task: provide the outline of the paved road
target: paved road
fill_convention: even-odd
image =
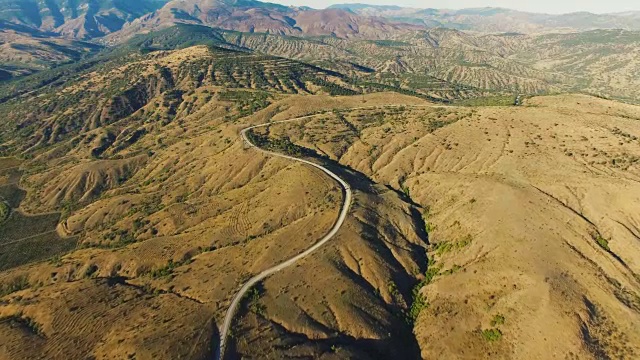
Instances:
[[[337,181],[344,190],[345,194],[340,214],[331,230],[322,239],[300,254],[264,271],[248,280],[237,293],[233,299],[226,313],[223,325],[220,331],[220,345],[216,353],[216,360],[221,360],[224,356],[227,338],[234,315],[242,299],[249,289],[257,283],[271,275],[292,265],[298,261],[316,251],[334,237],[344,223],[350,208],[352,201],[352,192],[350,187],[347,183],[334,173],[320,165],[309,161],[278,153],[265,150],[259,148],[248,139],[247,132],[255,128],[266,127],[274,124],[298,121],[310,118],[312,116],[306,116],[298,118],[258,125],[246,128],[242,130],[241,135],[244,141],[252,147],[265,154],[303,163],[319,169]]]

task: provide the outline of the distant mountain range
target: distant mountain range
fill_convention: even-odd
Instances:
[[[389,38],[403,32],[426,28],[441,27],[480,32],[508,32],[529,33],[615,29],[640,30],[640,12],[599,15],[588,13],[577,13],[561,15],[535,14],[500,8],[486,8],[455,10],[419,9],[361,4],[334,5],[320,11],[307,7],[291,7],[253,0],[12,0],[0,0],[0,21],[67,38],[85,40],[103,37],[115,33],[119,34],[110,37],[110,41],[119,41],[141,32],[145,33],[180,23],[204,25],[229,30],[299,36],[308,35],[314,36],[325,35],[340,38]]]
[[[0,19],[17,24],[28,26],[32,28],[62,35],[66,37],[80,39],[88,39],[103,36],[109,33],[120,30],[125,23],[161,8],[168,0],[0,0]]]
[[[390,22],[382,18],[356,14],[351,11],[340,9],[317,10],[308,8],[287,7],[280,5],[255,1],[235,0],[175,0],[169,2],[159,10],[141,17],[130,23],[126,24],[120,32],[109,39],[119,41],[140,33],[144,33],[169,27],[178,23],[204,25],[222,29],[253,33],[263,33],[300,36],[307,35],[315,36],[326,35],[341,38],[361,37],[378,38],[385,38],[394,34],[422,28],[420,26]]]
[[[4,9],[0,14],[0,21],[63,37],[84,40],[98,38],[123,30],[117,38],[128,37],[136,33],[162,29],[178,23],[196,24],[247,32],[262,32],[285,35],[327,35],[345,38],[356,36],[381,37],[399,31],[415,28],[415,25],[400,24],[339,9],[316,10],[306,7],[290,7],[252,0],[137,0],[133,1],[119,0],[0,0],[0,6]]]
[[[389,21],[409,23],[432,27],[444,27],[465,30],[484,32],[513,32],[530,33],[568,31],[584,31],[598,29],[615,29],[636,30],[640,29],[640,12],[630,12],[610,14],[594,14],[586,12],[581,12],[558,15],[542,14],[524,12],[502,8],[474,8],[458,10],[406,8],[395,6],[384,6],[361,4],[340,4],[330,6],[329,8],[346,10],[359,15],[374,16],[381,17]]]
[[[561,15],[532,14],[499,8],[451,10],[401,8],[397,6],[337,5],[321,10],[304,7],[291,7],[253,0],[144,0],[133,3],[120,0],[0,0],[5,9],[0,14],[0,81],[10,80],[45,69],[89,57],[104,46],[116,48],[135,39],[144,51],[179,48],[199,44],[214,44],[228,49],[249,50],[299,61],[389,86],[421,91],[425,87],[427,96],[449,97],[451,91],[464,92],[469,90],[536,93],[555,91],[584,91],[634,101],[640,97],[640,81],[634,76],[640,68],[640,32],[632,30],[640,27],[640,14],[635,12],[603,15],[580,13]],[[436,87],[445,93],[433,92],[434,84],[444,80],[445,85]]]

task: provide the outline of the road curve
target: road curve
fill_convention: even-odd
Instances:
[[[337,175],[324,167],[315,163],[305,160],[282,154],[265,150],[258,147],[250,141],[247,132],[256,128],[265,127],[276,124],[304,120],[312,117],[306,116],[293,119],[286,120],[257,125],[246,128],[241,131],[242,138],[247,144],[261,152],[268,155],[288,159],[294,161],[303,163],[319,169],[337,181],[343,189],[345,193],[344,199],[339,216],[331,230],[320,240],[312,246],[303,252],[283,262],[256,275],[247,281],[241,288],[234,297],[226,313],[222,328],[220,330],[220,344],[216,352],[215,360],[220,360],[224,357],[226,341],[235,312],[242,299],[249,289],[257,283],[271,275],[292,265],[298,261],[316,251],[334,237],[343,224],[348,214],[352,201],[352,191],[349,185]]]

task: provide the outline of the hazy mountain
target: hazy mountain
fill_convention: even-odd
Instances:
[[[78,60],[90,53],[100,50],[102,46],[82,41],[62,38],[56,34],[37,30],[28,26],[10,23],[0,20],[0,81],[29,74],[59,64]]]
[[[390,5],[373,5],[358,3],[354,3],[352,4],[335,4],[328,7],[328,9],[342,9],[354,11],[359,11],[364,10],[371,9],[375,11],[396,11],[404,9],[400,6]]]
[[[160,9],[152,13],[142,17],[125,26],[121,31],[110,38],[111,42],[129,38],[135,34],[157,30],[181,23],[205,25],[230,30],[253,33],[266,33],[284,35],[328,35],[342,38],[359,37],[385,38],[395,33],[417,29],[412,25],[392,23],[381,18],[357,15],[348,10],[337,9],[317,10],[306,8],[286,7],[279,5],[254,1],[216,0],[201,0],[183,1],[175,0],[168,3]]]
[[[10,23],[75,39],[89,39],[101,37],[125,29],[115,39],[129,38],[137,33],[143,33],[168,27],[177,23],[197,24],[244,32],[261,32],[284,35],[327,35],[342,38],[356,37],[379,38],[389,38],[399,32],[427,27],[444,27],[485,32],[520,32],[524,33],[591,30],[596,29],[640,29],[640,12],[599,15],[584,12],[560,15],[535,14],[500,8],[485,8],[453,10],[404,8],[392,5],[344,4],[334,5],[321,11],[307,7],[291,7],[254,0],[142,0],[135,1],[117,0],[0,0],[0,19]]]
[[[0,14],[0,19],[14,23],[24,25],[36,29],[58,33],[68,37],[83,39],[98,37],[118,30],[127,22],[157,9],[167,2],[166,0],[137,0],[133,1],[121,0],[0,0],[0,6],[3,10]]]
[[[435,9],[420,9],[357,4],[339,4],[331,7],[348,10],[354,13],[362,15],[383,17],[389,20],[405,22],[430,26],[442,26],[459,29],[486,32],[523,32],[580,31],[598,29],[620,29],[635,30],[640,29],[640,22],[638,22],[638,12],[633,12],[614,14],[594,14],[586,12],[581,12],[558,15],[531,13],[501,8],[474,8],[457,10]]]

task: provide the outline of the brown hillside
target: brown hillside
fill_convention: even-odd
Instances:
[[[286,133],[293,140],[327,154],[344,164],[370,175],[376,181],[402,189],[426,209],[424,216],[430,229],[432,281],[420,291],[430,304],[419,316],[414,330],[424,358],[477,358],[487,354],[500,358],[546,358],[553,353],[580,358],[609,356],[632,359],[637,354],[640,335],[635,325],[640,318],[637,220],[635,214],[638,172],[637,125],[639,109],[589,97],[565,96],[530,100],[525,108],[439,108],[426,109],[396,108],[356,111],[322,116],[305,123],[304,128],[275,126],[270,129],[271,137]],[[329,133],[320,130],[325,127],[337,129]],[[378,117],[385,121],[371,122]]]
[[[415,359],[636,358],[640,352],[640,222],[638,209],[640,189],[639,107],[582,95],[526,97],[523,106],[470,106],[474,104],[507,104],[514,99],[486,98],[446,105],[392,92],[371,93],[386,88],[380,83],[361,84],[340,73],[288,59],[199,45],[187,49],[133,51],[4,101],[0,151],[15,156],[0,159],[0,359],[79,358],[211,359],[219,342],[218,330],[234,295],[248,279],[311,247],[334,225],[344,197],[338,184],[314,167],[258,152],[243,143],[239,132],[247,126],[311,115],[306,119],[255,129],[251,136],[261,145],[324,164],[350,184],[354,199],[343,228],[317,252],[259,283],[245,297],[235,318],[227,352],[229,358]],[[380,50],[380,61],[401,72],[424,66],[408,58],[387,63],[395,52],[409,53],[407,41],[424,41],[433,57],[424,62],[446,72],[458,51],[457,65],[465,69],[473,59],[491,59],[495,65],[476,70],[495,74],[508,72],[543,84],[549,72],[530,69],[505,55],[528,46],[501,36],[485,37],[435,30],[423,36],[382,42],[333,38],[313,49],[372,52]],[[474,94],[473,90],[426,75],[385,77],[359,69],[362,79],[399,82],[398,91],[423,96],[399,87],[417,83],[444,98]],[[277,47],[303,52],[310,39],[284,40]],[[490,55],[484,46],[503,46],[504,55]],[[258,35],[236,35],[238,43],[253,41]]]
[[[217,343],[214,323],[220,320],[234,291],[249,274],[256,273],[304,249],[324,234],[336,217],[340,195],[335,184],[315,170],[283,160],[269,158],[244,150],[236,135],[242,123],[224,119],[227,103],[214,100],[205,105],[206,112],[195,112],[141,139],[139,145],[154,152],[126,181],[104,189],[101,197],[87,197],[90,204],[71,211],[60,220],[59,234],[78,234],[82,245],[65,256],[3,272],[0,281],[4,293],[0,325],[7,344],[0,355],[7,359],[28,358],[43,354],[52,359],[73,356],[131,356],[155,358],[209,358]],[[295,339],[297,333],[332,335],[336,331],[351,334],[344,346],[357,353],[369,352],[368,346],[349,340],[362,337],[378,343],[379,351],[391,345],[391,352],[402,354],[408,340],[414,355],[417,348],[402,314],[411,285],[425,268],[424,243],[414,207],[399,199],[398,195],[355,174],[353,179],[362,182],[356,209],[343,236],[345,244],[336,243],[310,265],[339,287],[326,300],[339,322],[323,320],[323,310],[310,310],[317,302],[320,283],[294,275],[301,283],[291,288],[290,298],[275,299],[269,313],[282,317],[283,339]],[[329,108],[350,108],[362,103],[362,97],[335,98],[321,96],[287,98],[242,121],[259,122]],[[78,165],[78,169],[118,171],[126,162],[119,160],[85,160],[93,165]],[[414,98],[388,94],[365,96],[365,102],[374,104],[388,101],[415,104],[423,102]],[[299,325],[295,313],[276,309],[293,304],[323,326]],[[89,156],[84,152],[58,153],[52,150],[47,156],[59,156],[61,170],[76,157]],[[56,176],[42,177],[50,182],[28,190],[56,187]],[[184,345],[183,339],[192,339],[188,347],[163,340],[167,334]],[[361,309],[376,309],[376,319],[364,314]],[[29,175],[24,185],[36,184],[37,175]],[[177,130],[182,136],[157,142]],[[407,334],[402,339],[389,335],[390,330]],[[273,291],[290,280],[275,280]],[[294,270],[313,275],[304,264]],[[177,314],[166,307],[172,304],[182,308]],[[36,341],[36,346],[24,348],[24,341]],[[108,291],[108,299],[101,302],[90,300],[104,297]],[[400,292],[388,288],[393,280]],[[64,302],[57,297],[48,294],[64,294]],[[74,355],[61,350],[74,348]]]

